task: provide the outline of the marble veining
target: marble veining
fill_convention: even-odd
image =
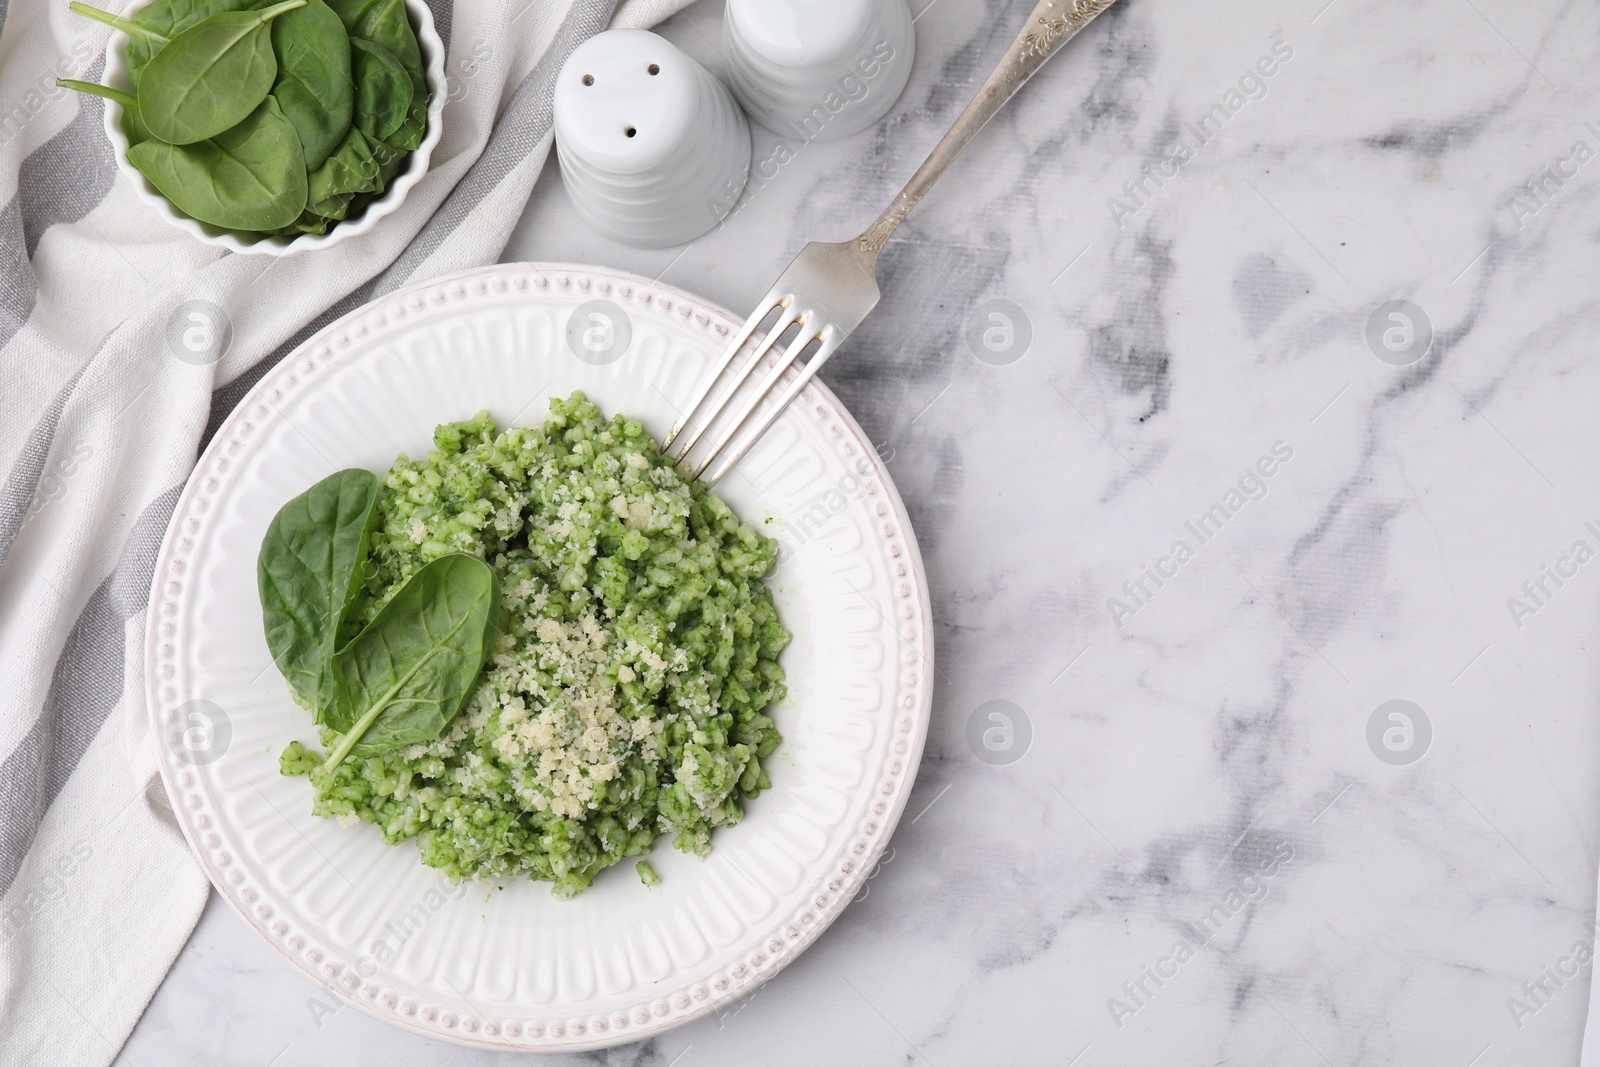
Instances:
[[[1120,0],[1028,84],[886,244],[879,266],[884,302],[823,373],[887,460],[916,526],[929,569],[939,644],[934,724],[906,816],[860,897],[803,957],[727,1011],[652,1041],[569,1062],[690,1067],[700,1064],[1436,1064],[1453,1067],[1576,1062],[1587,1010],[1600,807],[1596,647],[1600,632],[1600,434],[1594,261],[1600,234],[1600,9],[1571,0],[1332,0],[1195,5],[1173,0]],[[505,255],[632,269],[744,310],[808,239],[845,240],[881,211],[973,92],[1033,5],[1025,0],[913,0],[919,50],[907,93],[878,127],[841,141],[809,144],[755,130],[755,171],[740,205],[716,231],[684,248],[642,251],[612,243],[576,221],[559,181],[541,181]],[[496,1056],[424,1042],[338,1006],[276,959],[216,900],[123,1052],[119,1064],[494,1064]],[[671,41],[722,75],[720,4],[702,3],[663,27]]]

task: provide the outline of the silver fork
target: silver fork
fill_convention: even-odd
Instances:
[[[1025,26],[977,94],[891,204],[860,236],[843,243],[809,242],[793,260],[728,345],[709,374],[702,379],[686,409],[663,444],[671,457],[682,461],[725,412],[750,376],[790,327],[799,327],[754,391],[749,392],[698,461],[693,473],[702,477],[719,455],[727,454],[707,481],[715,485],[746,453],[881,299],[874,272],[879,252],[889,237],[975,135],[1049,58],[1115,0],[1040,0]],[[778,317],[691,433],[682,434],[749,339],[776,309]],[[813,342],[819,345],[794,378],[741,438],[740,431]]]

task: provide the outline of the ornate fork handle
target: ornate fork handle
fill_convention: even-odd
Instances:
[[[977,94],[882,215],[856,239],[859,251],[875,254],[946,169],[975,136],[1045,62],[1115,0],[1040,0],[1025,26]]]

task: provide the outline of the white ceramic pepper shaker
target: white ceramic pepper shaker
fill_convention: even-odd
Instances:
[[[744,187],[750,166],[751,144],[747,121],[723,83],[662,37],[644,30],[615,29],[599,33],[575,49],[559,74],[553,100],[556,142],[564,184],[577,212],[594,227],[617,240],[641,247],[663,247],[687,242],[713,228],[732,209]]]
[[[808,141],[841,138],[867,128],[887,113],[904,90],[914,58],[915,36],[906,0],[728,0],[724,26],[725,49],[730,63],[730,85],[749,117],[782,136]]]

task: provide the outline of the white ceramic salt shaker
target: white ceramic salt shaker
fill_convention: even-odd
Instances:
[[[805,141],[835,139],[859,132],[883,117],[898,99],[908,79],[914,56],[915,36],[906,0],[728,0],[724,26],[725,49],[730,63],[729,80],[734,93],[750,117],[780,135]]]
[[[559,73],[554,95],[556,143],[564,183],[576,211],[595,228],[621,242],[643,247],[663,247],[687,242],[711,229],[732,209],[744,186],[750,166],[751,144],[747,121],[725,86],[690,57],[653,32],[615,28],[595,35],[574,51]]]

